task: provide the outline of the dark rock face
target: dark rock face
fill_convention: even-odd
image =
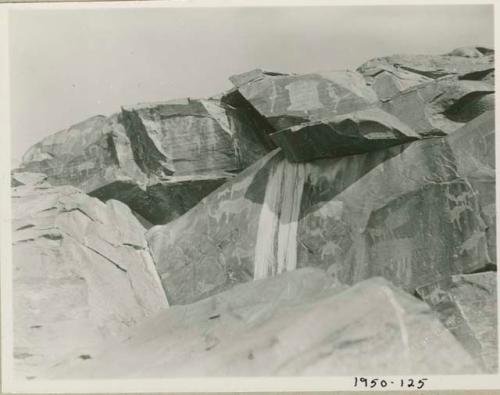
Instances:
[[[483,369],[491,373],[496,373],[498,369],[497,350],[498,346],[497,331],[497,309],[496,305],[497,297],[496,272],[485,272],[476,274],[460,275],[455,275],[417,289],[418,294],[438,313],[442,322],[455,336],[469,353],[474,356]]]
[[[189,176],[185,177],[176,177],[170,181],[162,182],[147,186],[143,189],[133,182],[119,181],[114,182],[88,193],[92,196],[104,201],[117,197],[129,206],[134,209],[135,214],[138,214],[150,223],[146,225],[149,229],[153,224],[165,224],[182,215],[197,204],[208,194],[226,182],[229,177],[221,176],[218,178],[210,176]]]
[[[25,154],[20,171],[40,172],[47,174],[49,182],[55,185],[73,185],[104,200],[114,198],[125,202],[136,212],[153,224],[162,223],[184,213],[223,182],[265,154],[267,150],[251,118],[244,112],[215,100],[188,100],[145,105],[124,109],[119,113],[108,118],[101,116],[94,117],[49,137],[34,146]],[[158,195],[158,191],[166,195],[163,199],[150,198]],[[180,199],[178,195],[181,191],[184,196]]]
[[[295,126],[274,133],[270,136],[282,149],[288,160],[295,162],[305,162],[322,158],[347,156],[376,150],[416,140],[421,137],[396,118],[377,108],[371,108],[319,121],[310,122]]]
[[[484,166],[491,177],[473,180],[472,175],[484,160],[481,149],[474,147],[493,137],[494,119],[492,112],[484,114],[451,137],[430,139],[359,155],[301,163],[290,163],[279,150],[272,152],[202,201],[186,215],[166,225],[152,228],[146,235],[169,301],[175,304],[189,303],[253,278],[263,278],[304,266],[322,267],[344,283],[351,284],[379,274],[412,293],[418,287],[450,274],[467,273],[494,263],[494,228],[487,224],[494,222],[491,191],[482,197],[482,189],[491,188],[493,167]]]
[[[302,269],[269,279],[244,284],[189,306],[176,306],[165,311],[133,333],[128,341],[108,347],[98,358],[88,361],[75,361],[69,366],[52,370],[52,377],[76,378],[83,377],[106,378],[153,377],[218,376],[317,376],[373,374],[449,374],[472,373],[480,371],[475,362],[432,313],[426,304],[394,287],[388,281],[378,278],[370,279],[348,289],[332,284],[332,278],[320,270]]]

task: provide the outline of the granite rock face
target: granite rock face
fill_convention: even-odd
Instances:
[[[141,105],[130,108],[123,108],[121,112],[110,117],[96,116],[46,138],[31,148],[24,156],[20,171],[47,173],[49,182],[54,185],[72,185],[103,200],[117,199],[127,204],[137,213],[153,224],[164,223],[182,214],[217,187],[266,153],[266,144],[251,118],[247,114],[217,100],[187,100]],[[192,198],[178,199],[179,189],[184,197],[191,194]],[[160,193],[165,199],[154,199]]]
[[[497,272],[484,272],[475,274],[461,275],[454,275],[437,282],[418,288],[417,293],[437,311],[443,323],[463,345],[466,350],[477,359],[478,363],[487,372],[494,373],[498,372],[498,362],[497,351],[498,347],[497,330]]]
[[[17,374],[23,378],[40,377],[49,366],[65,361],[90,359],[108,340],[123,338],[130,328],[163,309],[168,305],[144,237],[144,229],[134,217],[127,206],[115,200],[109,200],[106,204],[85,194],[71,186],[54,187],[34,176],[30,177],[28,172],[16,175],[35,182],[16,186],[12,191],[13,209],[13,261],[14,358]]]
[[[203,200],[185,215],[164,226],[156,226],[148,231],[147,238],[169,300],[174,304],[190,303],[239,283],[269,276],[307,266],[321,267],[348,285],[373,276],[383,276],[411,293],[418,287],[445,276],[474,271],[495,263],[494,244],[494,187],[494,161],[483,153],[493,150],[494,114],[489,111],[449,137],[429,139],[358,155],[300,163],[290,163],[279,149],[272,152]]]
[[[209,376],[309,376],[379,374],[454,374],[479,372],[477,365],[452,335],[445,329],[426,304],[394,287],[385,280],[378,278],[370,279],[346,290],[331,283],[332,279],[320,270],[302,269],[275,277],[245,284],[188,306],[175,306],[161,313],[153,320],[138,328],[127,341],[106,348],[95,360],[75,362],[51,371],[52,377],[79,378],[83,377],[106,378]]]

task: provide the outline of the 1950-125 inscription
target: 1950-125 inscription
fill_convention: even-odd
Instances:
[[[389,379],[361,377],[356,376],[354,379],[354,387],[370,388],[374,389],[379,388],[389,388],[394,387],[414,389],[422,389],[425,385],[428,378],[411,378]]]

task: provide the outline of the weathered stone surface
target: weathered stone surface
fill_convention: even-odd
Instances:
[[[372,108],[333,117],[319,121],[309,122],[294,126],[271,134],[271,138],[281,147],[287,159],[293,162],[304,162],[322,158],[338,157],[368,152],[416,140],[421,136],[393,116],[377,108]]]
[[[188,213],[165,226],[156,226],[148,231],[147,238],[169,300],[173,304],[189,303],[254,278],[262,278],[301,267],[314,266],[326,269],[343,283],[352,284],[373,276],[383,276],[412,293],[418,287],[448,275],[471,272],[494,263],[496,255],[492,243],[495,237],[494,210],[493,144],[494,114],[489,111],[449,137],[428,139],[360,155],[302,163],[289,163],[278,149],[269,154],[203,200]],[[482,169],[488,177],[472,177]],[[491,156],[482,158],[486,151]]]
[[[461,275],[455,275],[434,283],[418,288],[416,292],[438,312],[441,320],[463,345],[466,350],[477,359],[479,364],[488,372],[495,374],[498,370],[498,358],[497,351],[498,347],[497,330],[497,272],[484,272],[475,274]]]
[[[40,185],[47,184],[47,176],[42,173],[20,172],[15,172],[11,174],[11,187],[15,187],[23,185]]]
[[[188,306],[177,306],[169,309],[150,322],[138,328],[129,340],[110,347],[94,360],[77,362],[52,372],[53,377],[86,378],[178,377],[187,376],[309,376],[368,374],[425,374],[474,373],[479,371],[469,355],[431,312],[426,304],[395,288],[385,280],[378,278],[368,280],[346,290],[329,285],[331,279],[320,270],[304,269],[273,278],[249,283]]]
[[[364,75],[369,86],[375,91],[382,103],[382,108],[400,119],[422,135],[444,135],[452,132],[482,113],[494,109],[494,52],[485,48],[457,48],[446,55],[398,55],[370,60],[356,70]]]
[[[27,151],[21,168],[12,174],[13,200],[15,343],[16,370],[21,377],[107,378],[183,376],[421,374],[493,372],[497,370],[496,285],[495,270],[496,249],[494,83],[493,50],[461,47],[445,55],[376,58],[353,72],[346,71],[298,75],[253,71],[230,78],[236,88],[208,99],[143,104],[125,108],[110,117],[97,116],[47,138]],[[157,317],[133,327],[153,314]]]
[[[300,126],[306,127],[312,122],[324,122],[333,117],[373,107],[378,107],[396,117],[422,136],[441,136],[451,133],[484,112],[494,108],[494,52],[483,48],[459,48],[446,55],[399,55],[371,60],[358,68],[357,72],[345,71],[299,75],[290,75],[265,72],[259,69],[231,77],[237,91],[234,95],[241,94],[240,105],[244,102],[260,115],[261,129],[269,133],[278,132],[278,136],[282,136],[281,130]],[[273,138],[279,147],[289,146],[286,140]]]
[[[42,371],[48,367],[68,360],[93,358],[96,352],[108,340],[122,338],[130,328],[163,309],[168,305],[144,237],[144,229],[134,217],[127,206],[115,200],[110,200],[106,204],[70,186],[51,187],[48,183],[17,186],[12,190],[13,208],[13,273],[14,357],[16,374],[23,378],[39,377]],[[24,180],[28,178],[28,173],[23,173]]]
[[[250,116],[244,110],[240,111],[229,105],[216,100],[185,100],[181,101],[147,104],[122,109],[120,113],[108,117],[96,116],[46,138],[34,146],[25,154],[20,170],[47,174],[49,182],[54,185],[73,185],[104,200],[115,198],[122,201],[151,223],[157,224],[182,214],[200,200],[193,196],[204,197],[222,183],[255,161],[267,152],[266,143]],[[150,199],[151,191],[157,190],[167,194],[173,191],[175,195],[164,197],[169,204],[176,201],[173,205],[163,205],[163,200]],[[181,205],[177,195],[181,189],[185,197]],[[182,184],[176,189],[177,179]],[[142,195],[146,201],[140,200]]]
[[[311,121],[316,121],[328,116],[339,115],[366,108],[378,101],[376,94],[366,83],[361,74],[350,71],[340,71],[324,73],[297,75],[288,75],[265,72],[261,70],[254,70],[247,73],[230,77],[230,79],[244,98],[268,121],[272,129],[267,130],[268,133]]]
[[[453,132],[461,127],[467,122],[487,111],[494,109],[494,90],[492,86],[482,81],[476,81],[458,80],[454,77],[443,77],[443,78],[424,83],[408,89],[382,102],[380,107],[385,111],[395,116],[408,125],[416,132],[423,136],[432,135],[445,135]]]
[[[477,193],[476,195],[481,209],[481,215],[487,225],[486,232],[490,256],[494,261],[496,257],[496,195],[495,142],[495,115],[493,111],[489,111],[470,122],[465,126],[448,137],[448,141],[456,159],[458,172],[466,178],[472,187]]]
[[[360,66],[357,70],[361,73],[368,76],[377,78],[380,73],[394,70],[416,74],[426,78],[435,79],[445,76],[455,76],[465,79],[480,79],[472,73],[482,72],[486,74],[494,69],[494,51],[488,48],[476,47],[463,47],[451,51],[450,53],[442,55],[408,55],[402,54],[373,59]]]

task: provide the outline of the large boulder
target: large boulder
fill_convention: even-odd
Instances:
[[[483,48],[459,48],[446,55],[398,55],[370,60],[356,70],[297,75],[266,72],[259,69],[230,77],[236,90],[227,95],[241,107],[253,107],[252,117],[259,120],[260,129],[269,134],[276,145],[282,148],[290,160],[308,160],[320,157],[348,155],[384,147],[386,140],[381,144],[363,144],[362,149],[354,142],[358,147],[352,150],[342,148],[347,143],[336,134],[327,131],[332,118],[365,111],[378,112],[385,115],[377,117],[386,119],[390,114],[420,137],[444,136],[457,130],[473,119],[485,112],[494,109],[494,52]],[[406,139],[392,139],[389,145],[404,143]],[[380,131],[380,121],[375,125],[371,124],[369,130]],[[356,133],[351,127],[349,131],[350,137]],[[386,122],[382,122],[382,129],[387,130]]]
[[[417,292],[439,315],[442,322],[455,336],[469,353],[477,359],[479,365],[487,372],[494,373],[498,372],[497,305],[497,272],[484,272],[475,274],[459,275],[454,275],[433,283],[418,288]]]
[[[153,227],[146,235],[170,303],[176,304],[189,303],[231,287],[237,283],[263,278],[305,266],[322,267],[344,283],[351,284],[373,276],[383,276],[410,292],[421,286],[451,274],[468,273],[495,263],[494,238],[494,198],[490,189],[494,184],[494,161],[483,153],[493,153],[494,114],[489,111],[450,137],[427,139],[363,154],[303,163],[290,163],[279,149],[273,151],[204,199],[185,215],[166,225]]]
[[[188,99],[161,103],[146,104],[125,108],[119,113],[108,117],[96,116],[46,138],[27,151],[18,171],[45,173],[52,185],[72,185],[103,200],[118,199],[129,205],[138,214],[152,224],[164,223],[184,213],[202,198],[267,152],[266,144],[252,118],[248,114],[218,100],[192,100]],[[162,195],[165,199],[156,199],[156,195]]]
[[[470,47],[456,49],[445,55],[397,55],[373,59],[360,66],[357,71],[364,76],[368,84],[377,94],[383,109],[400,119],[422,135],[442,135],[451,133],[482,113],[494,109],[494,54],[491,49]]]
[[[271,128],[267,132],[269,133],[307,122],[320,120],[325,117],[343,114],[369,107],[378,101],[376,94],[366,83],[362,75],[356,72],[344,71],[298,75],[294,74],[290,75],[266,72],[258,69],[246,73],[229,77],[245,100],[256,109],[258,113],[267,120]]]
[[[347,156],[381,149],[419,139],[420,135],[393,116],[377,108],[367,109],[333,117],[319,121],[308,122],[303,124],[290,127],[271,134],[271,138],[281,147],[288,160],[295,162],[305,162],[322,158]]]
[[[132,327],[168,306],[167,300],[163,290],[144,236],[145,231],[125,204],[111,199],[106,204],[70,186],[53,187],[41,181],[37,174],[29,178],[29,173],[21,173],[24,184],[12,189],[13,269],[14,359],[16,374],[22,378],[38,378],[46,368],[62,361],[93,358],[98,349],[111,339],[122,339]]]
[[[346,290],[332,284],[332,279],[321,270],[303,269],[270,279],[260,280],[242,285],[191,305],[172,307],[136,330],[128,340],[109,347],[93,360],[74,362],[51,371],[51,377],[98,379],[203,376],[322,376],[345,375],[458,374],[477,373],[479,369],[471,357],[431,312],[426,304],[394,287],[385,280],[378,278],[368,280]]]

